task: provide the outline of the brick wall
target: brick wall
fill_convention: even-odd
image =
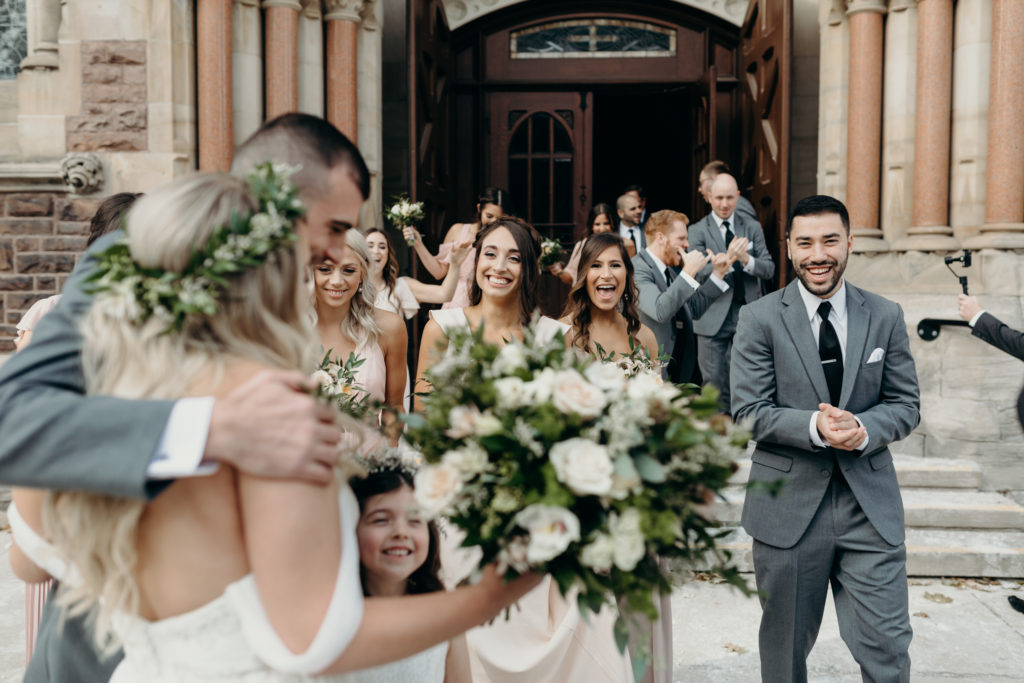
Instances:
[[[0,195],[0,352],[12,351],[16,325],[25,311],[37,300],[57,293],[73,268],[77,258],[84,249],[90,220],[102,199],[70,198],[63,193],[41,192],[37,193],[15,193]]]
[[[81,46],[82,72],[82,114],[66,117],[67,150],[71,152],[80,151],[144,151],[148,148],[146,102],[146,41],[82,41]]]

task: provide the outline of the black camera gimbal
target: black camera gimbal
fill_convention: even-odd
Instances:
[[[960,275],[952,268],[951,264],[955,262],[961,263],[964,268],[968,268],[972,265],[971,249],[964,249],[961,256],[947,256],[943,259],[947,267],[958,279],[964,294],[968,294],[968,279],[966,275]]]

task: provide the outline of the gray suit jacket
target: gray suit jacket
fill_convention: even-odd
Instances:
[[[1019,359],[1024,361],[1024,334],[1011,328],[987,312],[983,312],[972,329],[972,334],[1001,350]]]
[[[742,286],[746,302],[750,303],[760,298],[762,293],[762,281],[770,280],[775,274],[775,265],[767,249],[760,223],[752,222],[735,211],[731,219],[733,233],[738,237],[747,237],[751,245],[749,252],[753,260],[753,275],[743,274],[742,283],[734,283],[735,274],[731,272],[725,278],[732,287]],[[715,253],[724,253],[727,248],[719,228],[710,214],[689,227],[689,242],[692,249],[703,253],[708,249]],[[695,333],[704,336],[714,336],[722,326],[729,311],[732,301],[732,296],[719,298],[701,319],[695,322]],[[705,282],[712,272],[712,265],[708,264],[698,275],[697,280]]]
[[[77,323],[91,304],[91,297],[81,289],[94,264],[92,254],[109,246],[122,233],[118,232],[99,240],[80,262],[66,284],[59,304],[40,321],[27,348],[13,355],[0,370],[0,480],[6,484],[51,489],[83,489],[113,495],[139,498],[156,493],[160,487],[147,485],[146,472],[161,437],[173,403],[169,401],[133,401],[101,396],[85,396],[80,354],[82,342]]]
[[[640,239],[640,249],[642,250],[647,248],[647,243],[645,231],[643,225],[634,226]],[[615,225],[614,233],[622,237],[621,228],[622,224],[621,221]],[[625,241],[629,238],[623,237]]]
[[[849,452],[815,447],[809,437],[810,418],[820,402],[829,403],[829,393],[805,307],[795,283],[741,309],[733,347],[731,373],[732,411],[737,420],[749,422],[757,445],[752,457],[751,482],[783,482],[778,497],[761,490],[748,490],[742,517],[743,527],[758,541],[780,548],[790,548],[802,537],[827,489],[834,464],[838,464],[868,519],[886,542],[896,546],[904,541],[904,514],[889,444],[908,436],[919,423],[919,390],[902,310],[898,304],[847,284],[848,329],[840,407],[855,414],[866,428],[869,440],[866,450]],[[875,362],[868,362],[878,348],[883,356]]]
[[[645,249],[633,257],[634,277],[638,292],[637,306],[641,322],[652,330],[663,353],[672,354],[676,333],[675,316],[681,308],[694,319],[699,319],[713,302],[722,296],[723,292],[714,282],[708,280],[696,290],[682,277],[677,276],[670,287],[662,273]]]

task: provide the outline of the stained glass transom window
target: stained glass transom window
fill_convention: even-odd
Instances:
[[[599,19],[567,20],[544,24],[512,32],[510,36],[510,50],[512,59],[571,58],[671,57],[676,55],[676,30],[652,24],[618,19]]]
[[[0,80],[8,80],[14,78],[19,69],[19,64],[27,54],[26,0],[0,0]]]

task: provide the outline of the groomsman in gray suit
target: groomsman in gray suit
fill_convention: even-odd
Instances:
[[[700,319],[694,322],[694,330],[697,335],[699,363],[704,382],[712,384],[721,391],[720,402],[723,411],[728,412],[730,404],[730,386],[729,375],[730,359],[739,311],[743,305],[761,298],[764,283],[771,280],[775,272],[775,266],[767,249],[760,224],[743,217],[736,211],[739,195],[736,180],[730,174],[722,173],[715,178],[711,186],[712,213],[690,227],[690,238],[693,248],[701,253],[710,250],[715,253],[725,253],[733,261],[732,270],[725,278],[732,290],[730,296],[717,299]],[[698,281],[705,282],[710,275],[712,267],[706,266],[698,276]]]
[[[4,363],[0,376],[0,481],[13,485],[47,489],[73,488],[126,497],[152,498],[176,478],[208,474],[221,462],[264,476],[326,482],[331,480],[341,434],[333,420],[333,411],[315,401],[308,392],[311,380],[301,373],[279,372],[260,375],[225,399],[191,398],[176,401],[130,400],[85,394],[80,358],[81,338],[76,325],[92,302],[83,285],[93,269],[94,255],[120,236],[119,231],[97,241],[69,278],[58,306],[41,320],[28,346]],[[331,254],[336,260],[345,246],[345,231],[357,225],[359,212],[369,193],[369,172],[357,148],[328,122],[303,114],[287,114],[265,123],[236,153],[233,173],[243,175],[256,164],[268,160],[302,167],[293,178],[309,210],[297,229],[312,264]],[[24,681],[94,682],[108,680],[121,655],[100,661],[91,645],[91,633],[81,618],[61,621],[51,603],[44,614],[35,652]]]
[[[727,291],[729,286],[723,279],[731,265],[726,256],[687,250],[689,246],[686,215],[675,211],[664,210],[654,213],[647,222],[646,233],[648,246],[633,258],[634,279],[638,292],[637,306],[642,323],[653,331],[662,352],[671,355],[671,360],[663,369],[664,378],[676,382],[690,382],[696,366],[696,344],[693,331],[693,320],[700,318],[710,305]],[[713,272],[702,286],[694,277],[711,259]]]
[[[753,560],[763,608],[759,644],[763,681],[806,682],[806,660],[818,632],[830,583],[842,637],[861,668],[863,681],[882,682],[909,681],[911,628],[909,618],[903,505],[888,444],[907,437],[919,422],[919,390],[904,319],[900,305],[847,283],[843,275],[852,244],[847,210],[839,200],[821,195],[804,198],[794,207],[787,225],[788,254],[798,280],[740,310],[732,361],[732,409],[736,419],[748,421],[758,445],[752,455],[751,483],[782,485],[776,497],[757,487],[748,489],[741,524],[754,539]]]

